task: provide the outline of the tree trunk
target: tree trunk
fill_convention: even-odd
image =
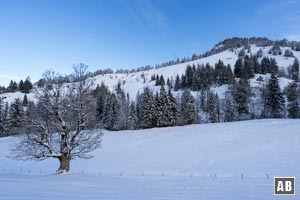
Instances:
[[[69,172],[70,166],[70,160],[69,156],[62,155],[59,159],[60,163],[60,166],[58,170],[57,171],[58,173],[62,173]]]

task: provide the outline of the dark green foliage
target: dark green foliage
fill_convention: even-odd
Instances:
[[[220,122],[219,121],[219,113],[220,115],[219,100],[218,95],[213,93],[210,90],[207,95],[207,106],[208,118],[209,122],[214,123]]]
[[[182,121],[183,125],[196,123],[197,121],[197,109],[194,97],[191,94],[188,90],[185,90],[182,95],[181,100],[181,113]]]
[[[174,91],[178,91],[181,87],[180,78],[178,74],[177,75],[175,80]]]
[[[133,130],[137,129],[138,127],[138,117],[136,109],[136,106],[134,101],[131,101],[129,109],[128,125],[128,129]]]
[[[277,75],[272,74],[267,86],[266,103],[267,116],[270,117],[274,118],[278,118],[282,117],[282,112],[284,108],[284,105],[285,101],[283,95],[279,86],[278,79],[276,76]]]
[[[22,103],[24,107],[27,107],[28,105],[28,99],[26,93],[23,98],[23,102]]]
[[[93,93],[96,98],[97,110],[97,115],[99,120],[101,121],[103,117],[104,108],[105,104],[105,102],[107,95],[110,95],[110,93],[106,85],[102,82],[100,86],[98,84],[97,86]]]
[[[249,99],[251,95],[251,90],[250,85],[248,80],[244,79],[239,79],[239,81],[234,83],[232,93],[232,95],[235,101],[236,109],[238,113],[240,119],[247,117],[247,116],[249,113]]]
[[[289,84],[287,88],[287,94],[288,106],[287,104],[288,116],[290,118],[298,118],[300,117],[300,113],[298,100],[299,96],[298,91],[298,86],[296,82],[292,82],[294,83]]]
[[[299,62],[297,58],[295,58],[293,65],[291,67],[290,77],[294,80],[297,81],[299,80]]]
[[[11,104],[8,113],[8,125],[9,135],[14,135],[18,134],[21,129],[23,120],[24,109],[22,103],[22,101],[18,98],[13,102]]]
[[[236,62],[234,68],[234,73],[235,77],[240,78],[242,76],[243,72],[243,61],[240,57]]]
[[[156,123],[156,105],[155,98],[150,88],[146,87],[141,95],[141,116],[140,127],[143,128],[151,128],[155,127]]]

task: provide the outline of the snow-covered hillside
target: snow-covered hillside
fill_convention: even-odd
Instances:
[[[151,76],[155,74],[156,75],[164,75],[165,80],[173,78],[173,82],[177,74],[180,76],[185,73],[186,67],[187,65],[200,64],[204,64],[208,63],[213,66],[220,60],[226,65],[230,64],[233,70],[236,61],[237,61],[239,52],[243,49],[243,47],[236,49],[229,49],[219,53],[203,58],[197,60],[179,64],[169,66],[160,68],[126,74],[120,73],[108,74],[100,75],[93,77],[95,87],[102,82],[112,91],[115,89],[118,83],[121,83],[122,87],[126,93],[129,93],[130,98],[134,100],[138,91],[142,91],[144,87],[149,86],[153,91],[158,91],[160,87],[155,85],[155,81],[151,81]],[[251,53],[245,53],[249,55],[257,53],[261,48],[263,53],[263,57],[275,58],[280,70],[281,69],[287,70],[288,67],[293,64],[295,57],[286,57],[283,55],[275,55],[269,54],[269,50],[273,47],[272,46],[264,47],[259,47],[255,45],[251,45]],[[16,92],[18,93],[13,93],[1,94],[0,97],[4,98],[4,101],[10,102],[16,98],[23,98],[24,94]],[[226,90],[226,86],[212,88],[221,98]],[[299,61],[300,59],[300,52],[292,50],[288,47],[284,47],[286,48],[282,48],[283,53],[288,48]],[[281,78],[281,83],[285,83],[280,87],[284,88],[289,81],[285,78]],[[29,96],[32,100],[34,98],[34,94],[29,94]],[[256,78],[252,79],[252,82],[256,80],[257,76]]]
[[[266,119],[249,121],[228,123],[193,125],[181,127],[163,128],[133,131],[105,132],[101,148],[93,153],[95,157],[89,160],[73,160],[71,166],[71,174],[59,176],[52,175],[58,166],[58,160],[48,160],[40,162],[26,161],[15,161],[7,157],[9,154],[8,147],[18,140],[12,137],[0,138],[0,195],[5,199],[64,199],[58,196],[65,190],[71,192],[64,194],[64,198],[72,199],[177,199],[273,199],[273,176],[300,176],[299,168],[300,140],[300,120],[283,119],[285,120]],[[20,189],[13,192],[16,187]],[[243,173],[243,180],[240,178]]]

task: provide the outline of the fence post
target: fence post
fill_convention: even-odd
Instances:
[[[214,179],[217,179],[217,175],[216,172],[214,177],[216,178]]]
[[[244,179],[243,172],[241,175],[241,179],[243,180]]]
[[[266,176],[268,180],[269,178],[269,176],[267,172]]]

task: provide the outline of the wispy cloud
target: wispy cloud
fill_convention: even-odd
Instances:
[[[146,27],[150,25],[151,26],[155,26],[153,27],[159,28],[163,27],[166,23],[166,18],[164,12],[156,6],[153,2],[153,1],[148,0],[138,1],[132,0],[134,1],[129,1],[117,0],[118,4],[124,8],[124,9],[128,14],[128,15],[137,26],[144,31],[146,31]]]

